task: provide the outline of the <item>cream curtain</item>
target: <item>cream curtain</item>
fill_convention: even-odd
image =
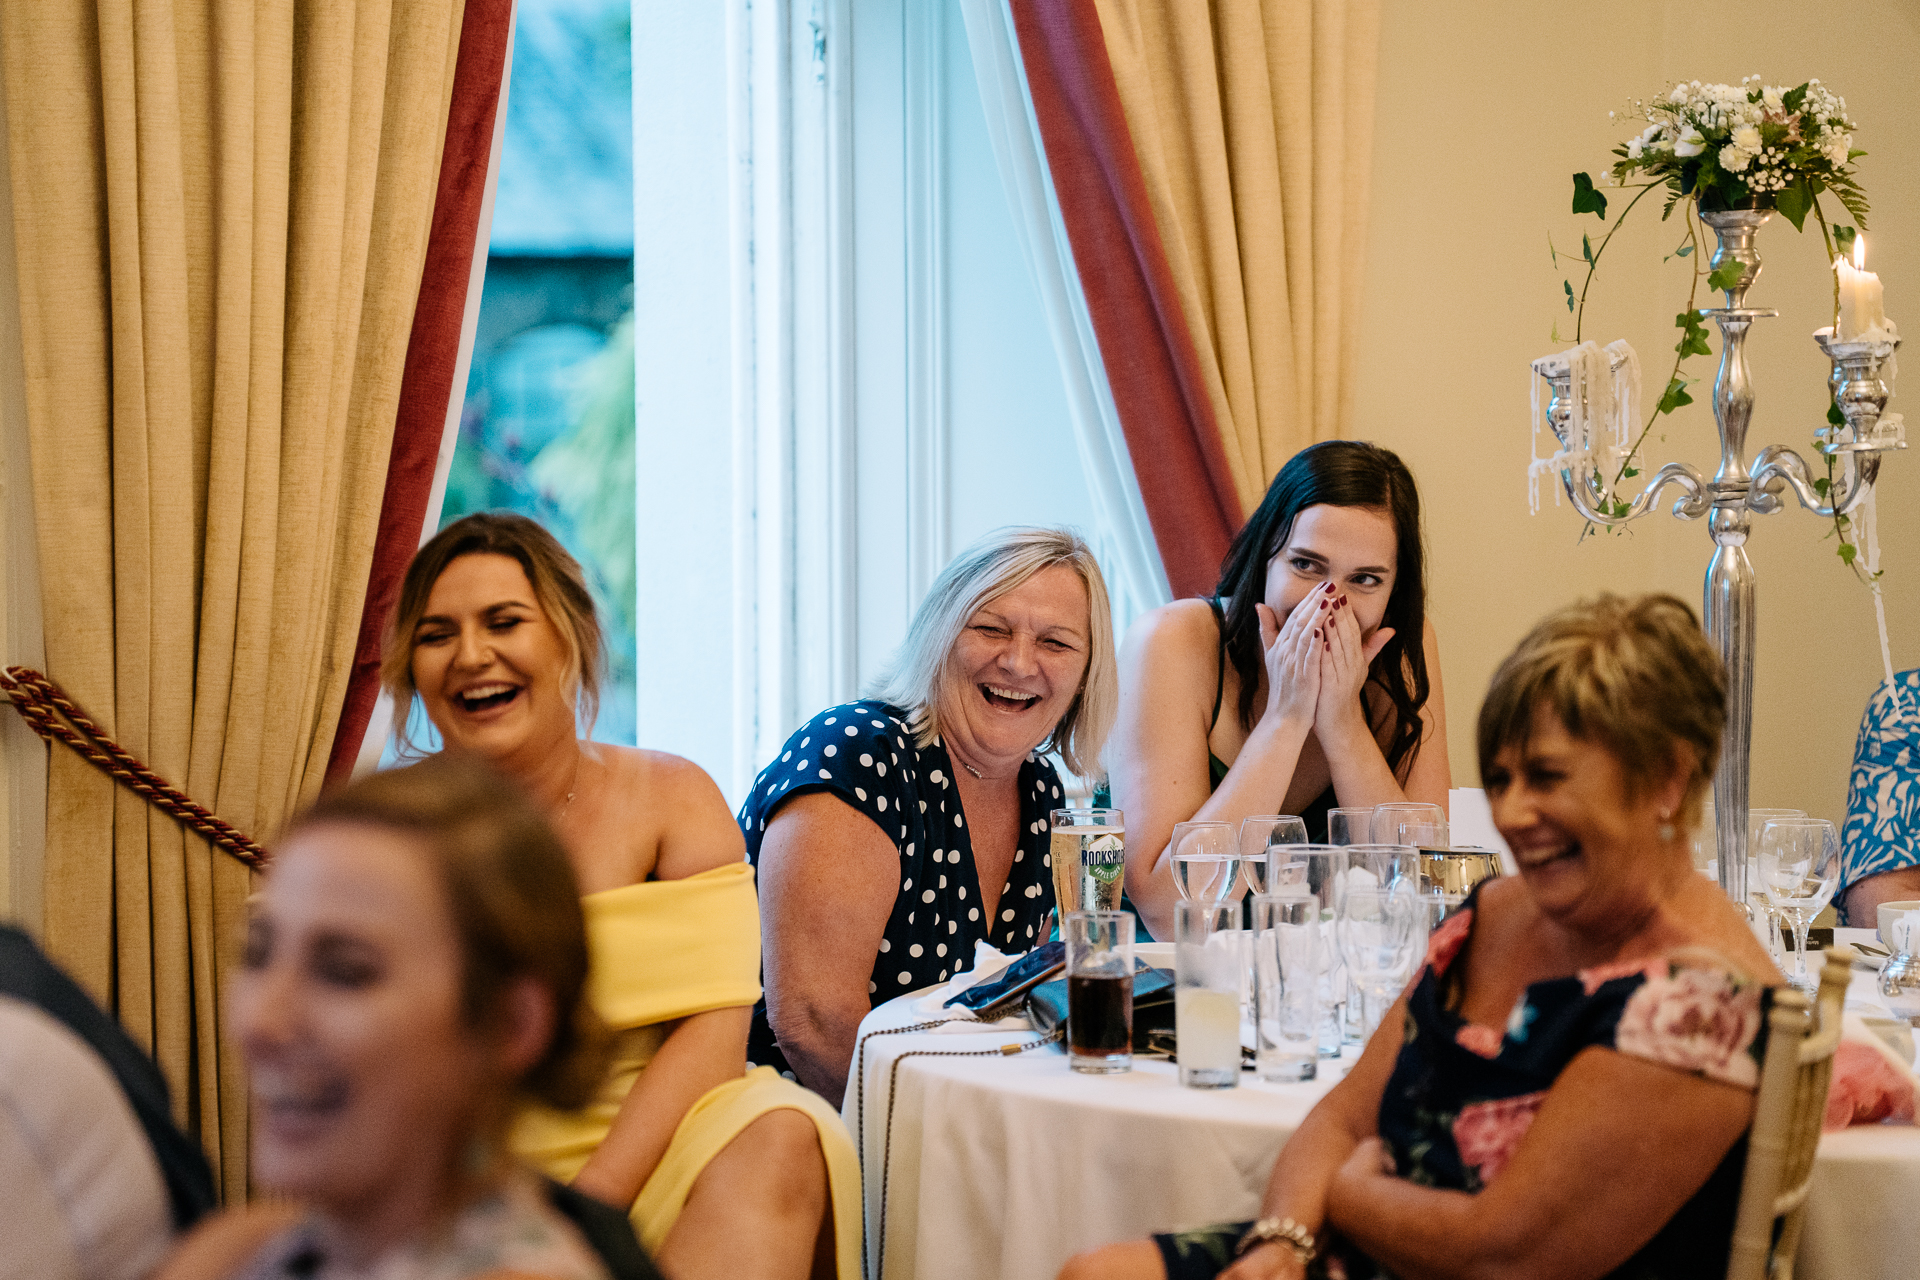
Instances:
[[[1168,259],[1201,362],[1243,509],[1253,511],[1272,475],[1298,448],[1349,433],[1361,297],[1379,16],[1377,0],[1095,0],[1115,81]]]
[[[395,407],[427,240],[458,45],[463,0],[36,0],[0,4],[29,419],[50,672],[123,744],[250,834],[269,841],[293,809],[318,793],[345,688],[383,493]],[[51,755],[46,862],[46,943],[151,1049],[173,1084],[183,1120],[199,1132],[228,1198],[245,1194],[246,1095],[235,1055],[224,1051],[219,994],[249,888],[249,872],[57,747]]]

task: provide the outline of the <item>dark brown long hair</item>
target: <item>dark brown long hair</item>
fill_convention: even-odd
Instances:
[[[1255,704],[1264,658],[1256,607],[1264,598],[1268,564],[1285,547],[1299,512],[1316,505],[1369,508],[1387,512],[1395,527],[1397,548],[1396,580],[1381,624],[1395,632],[1371,663],[1368,683],[1380,689],[1393,706],[1394,725],[1384,756],[1397,778],[1419,744],[1422,732],[1420,713],[1431,691],[1424,653],[1425,599],[1424,553],[1416,485],[1405,463],[1393,452],[1367,442],[1338,440],[1315,444],[1294,455],[1276,475],[1260,505],[1235,537],[1222,568],[1216,594],[1230,599],[1225,622],[1225,652],[1239,678],[1238,716],[1249,730],[1257,719]]]

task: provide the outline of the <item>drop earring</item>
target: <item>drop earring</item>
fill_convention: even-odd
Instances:
[[[1657,837],[1664,842],[1672,842],[1676,836],[1676,830],[1671,820],[1673,816],[1671,810],[1661,810],[1661,822],[1657,830]]]

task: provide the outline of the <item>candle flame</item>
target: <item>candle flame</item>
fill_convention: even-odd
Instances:
[[[1854,240],[1852,251],[1852,264],[1856,270],[1863,269],[1864,259],[1864,235],[1857,235]]]

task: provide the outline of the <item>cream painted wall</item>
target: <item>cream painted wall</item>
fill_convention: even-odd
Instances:
[[[1628,0],[1600,10],[1516,0],[1385,0],[1370,235],[1368,337],[1353,433],[1399,450],[1417,475],[1425,501],[1433,619],[1440,635],[1455,782],[1477,786],[1472,733],[1479,702],[1497,662],[1547,609],[1601,591],[1669,590],[1697,608],[1711,545],[1704,525],[1649,515],[1628,535],[1576,541],[1581,522],[1564,506],[1527,514],[1528,360],[1556,349],[1549,326],[1571,327],[1546,239],[1573,249],[1597,221],[1568,213],[1572,171],[1602,172],[1612,146],[1638,127],[1607,115],[1682,78],[1730,82],[1752,73],[1789,86],[1816,75],[1845,97],[1856,123],[1862,180],[1873,202],[1868,262],[1885,280],[1888,312],[1920,333],[1920,5],[1895,0],[1864,0],[1833,16],[1780,0],[1752,0],[1738,8]],[[1860,712],[1882,675],[1870,596],[1837,561],[1817,519],[1798,508],[1758,520],[1749,548],[1760,581],[1752,803],[1805,807],[1817,816],[1843,818],[1849,761]],[[1830,296],[1817,232],[1802,236],[1777,217],[1760,236],[1766,267],[1749,305],[1779,307],[1781,318],[1758,322],[1749,346],[1758,395],[1747,455],[1772,442],[1805,449],[1824,412],[1827,365],[1808,335],[1826,322]],[[1686,287],[1684,263],[1659,261],[1681,241],[1680,223],[1660,224],[1650,195],[1609,250],[1588,314],[1588,337],[1633,341],[1652,388],[1669,364]],[[1920,458],[1920,446],[1887,462],[1879,491],[1885,582],[1896,669],[1920,664]],[[1650,440],[1653,465],[1678,457],[1706,467],[1718,458],[1707,385]],[[1920,365],[1909,359],[1908,401],[1920,406]],[[1715,333],[1713,362],[1694,356],[1691,373],[1709,379],[1720,348]]]

